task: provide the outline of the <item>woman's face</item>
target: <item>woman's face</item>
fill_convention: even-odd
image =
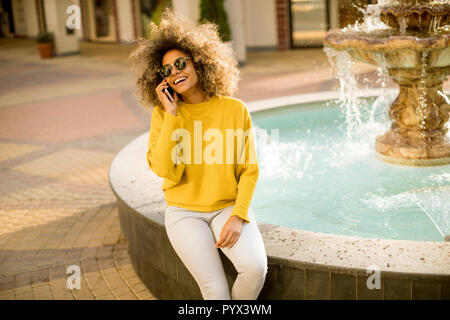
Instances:
[[[170,86],[179,94],[183,95],[187,93],[193,92],[197,90],[199,85],[198,78],[192,59],[187,59],[187,63],[186,67],[182,70],[178,70],[175,66],[172,66],[172,72],[170,76],[166,78]],[[162,60],[162,65],[167,65],[165,64],[173,65],[176,59],[183,57],[188,57],[188,55],[182,51],[175,49],[173,49],[166,52]],[[184,78],[180,83],[176,80]]]

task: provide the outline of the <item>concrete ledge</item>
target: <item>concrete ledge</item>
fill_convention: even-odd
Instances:
[[[259,298],[264,299],[450,299],[450,243],[359,238],[318,233],[278,226],[259,222],[269,260],[269,268],[265,284]],[[163,216],[166,208],[166,202],[161,188],[162,180],[149,169],[146,160],[148,133],[144,133],[131,142],[117,154],[110,167],[109,177],[110,185],[118,200],[120,225],[123,232],[129,243],[129,253],[136,272],[152,293],[160,299],[201,299],[200,290],[192,277],[172,248],[165,231]],[[373,273],[367,273],[367,268],[374,265],[379,268],[381,277],[381,288],[369,290],[366,284],[368,278]],[[227,275],[230,289],[237,274],[231,262],[219,250]],[[273,107],[272,103],[267,103],[268,108]]]

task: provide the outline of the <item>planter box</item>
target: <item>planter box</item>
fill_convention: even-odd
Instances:
[[[38,43],[38,47],[40,54],[41,58],[44,59],[53,57],[54,49],[53,43]]]

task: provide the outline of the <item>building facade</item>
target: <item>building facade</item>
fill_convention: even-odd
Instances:
[[[1,37],[36,37],[40,32],[49,31],[54,32],[57,45],[57,54],[77,52],[79,47],[79,41],[88,41],[129,44],[139,37],[145,37],[151,16],[162,0],[0,0]],[[331,29],[343,27],[363,17],[358,7],[375,1],[363,0],[225,0],[225,7],[231,29],[233,46],[241,62],[245,62],[247,50],[282,50],[302,47],[321,46],[326,32]],[[200,0],[172,0],[173,10],[192,21],[198,21],[200,13]],[[72,31],[66,27],[66,21],[75,11],[67,10],[71,5],[79,9],[80,27]]]

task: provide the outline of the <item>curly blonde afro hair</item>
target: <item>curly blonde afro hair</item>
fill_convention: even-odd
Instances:
[[[231,46],[221,41],[218,32],[218,26],[212,23],[206,23],[198,25],[176,16],[170,9],[166,7],[159,26],[151,22],[150,31],[147,38],[139,38],[134,49],[129,58],[133,67],[139,71],[139,77],[136,84],[136,95],[140,104],[146,109],[150,107],[158,106],[162,107],[155,90],[162,79],[158,73],[164,54],[171,49],[178,49],[191,56],[199,79],[199,83],[208,99],[214,96],[231,96],[237,89],[237,84],[239,80],[239,71],[236,56]]]

